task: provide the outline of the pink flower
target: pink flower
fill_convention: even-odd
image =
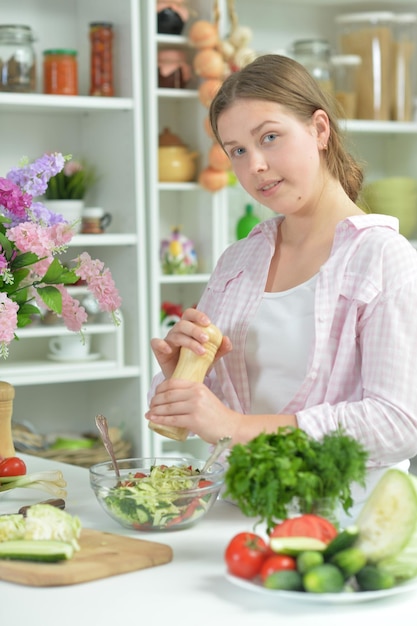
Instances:
[[[9,299],[5,293],[0,292],[0,356],[6,357],[8,354],[7,344],[11,342],[14,338],[15,331],[17,327],[17,313],[19,308],[18,304]]]
[[[121,306],[121,299],[110,272],[108,268],[104,268],[104,264],[98,260],[93,260],[88,253],[84,252],[77,259],[78,265],[74,270],[77,276],[86,281],[89,291],[94,295],[103,311],[113,312]]]
[[[62,317],[67,328],[71,331],[77,332],[82,330],[82,325],[87,321],[87,314],[84,308],[77,299],[71,297],[66,288],[58,284],[57,288],[60,292],[62,296]]]

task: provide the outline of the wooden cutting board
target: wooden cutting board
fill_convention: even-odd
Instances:
[[[0,560],[0,580],[41,587],[69,585],[76,584],[152,567],[170,562],[173,556],[172,548],[164,544],[120,536],[115,534],[87,529],[83,529],[79,538],[80,549],[71,560],[54,563],[40,563],[25,561]]]

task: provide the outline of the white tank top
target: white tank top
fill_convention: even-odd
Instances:
[[[245,347],[245,358],[249,380],[251,403],[251,414],[270,414],[279,413],[290,401],[298,390],[306,374],[308,359],[314,336],[314,303],[317,274],[306,282],[286,291],[273,293],[265,292],[255,319],[249,327]]]

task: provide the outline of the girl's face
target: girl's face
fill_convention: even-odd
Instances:
[[[233,170],[242,186],[255,200],[277,213],[288,215],[313,206],[321,193],[323,185],[323,175],[327,170],[320,157],[321,150],[325,149],[329,133],[329,125],[327,115],[321,110],[316,111],[307,123],[301,121],[281,105],[269,101],[250,99],[241,99],[234,103],[218,117],[218,130],[224,148],[229,156]]]

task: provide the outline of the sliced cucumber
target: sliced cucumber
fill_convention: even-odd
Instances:
[[[288,537],[271,537],[270,542],[270,546],[273,551],[277,553],[296,556],[302,552],[309,551],[324,551],[326,547],[325,543],[317,539],[310,537],[302,537],[290,536]]]
[[[43,540],[9,540],[11,541],[0,542],[0,559],[5,559],[35,561],[53,562],[70,559],[74,554],[74,548],[72,544],[59,541]]]

